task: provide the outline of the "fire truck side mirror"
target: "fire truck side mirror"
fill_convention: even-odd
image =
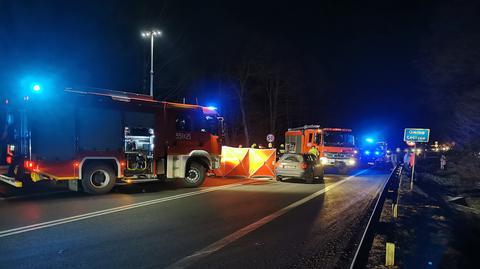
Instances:
[[[318,133],[316,133],[314,138],[314,142],[315,144],[320,145],[320,141],[321,143],[320,138],[320,134]]]
[[[224,118],[222,117],[218,117],[219,122],[220,126],[220,137],[223,142],[225,138],[225,127]]]

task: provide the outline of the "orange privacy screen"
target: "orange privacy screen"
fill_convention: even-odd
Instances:
[[[222,149],[222,156],[221,167],[215,170],[215,174],[218,176],[233,177],[274,177],[274,166],[276,158],[276,149],[260,149],[240,148],[228,147],[224,146]]]

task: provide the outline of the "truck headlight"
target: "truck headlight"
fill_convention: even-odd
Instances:
[[[350,159],[347,161],[347,165],[352,166],[354,166],[356,164],[356,160],[354,159]]]

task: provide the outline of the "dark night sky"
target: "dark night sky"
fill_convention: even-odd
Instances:
[[[262,36],[281,46],[293,48],[299,56],[298,61],[305,69],[307,92],[301,93],[309,96],[312,115],[305,117],[305,121],[318,121],[323,125],[351,127],[361,133],[374,132],[400,141],[403,127],[428,127],[430,114],[420,112],[426,103],[415,61],[419,55],[422,39],[429,34],[429,20],[435,8],[434,1],[399,1],[395,4],[389,1],[362,3],[358,1],[318,1],[292,2],[266,1],[260,4],[255,1],[175,1],[88,1],[73,4],[68,1],[18,1],[0,0],[0,86],[2,90],[20,88],[30,77],[41,77],[54,87],[96,87],[123,90],[141,91],[145,85],[148,56],[148,42],[140,38],[139,31],[143,28],[155,26],[163,30],[165,35],[157,44],[156,64],[160,65],[178,52],[177,68],[169,71],[168,67],[157,72],[159,90],[169,93],[169,85],[165,80],[176,70],[177,75],[182,66],[216,65],[216,51],[226,47],[234,47],[253,36]],[[201,102],[207,98],[201,91],[198,95]]]

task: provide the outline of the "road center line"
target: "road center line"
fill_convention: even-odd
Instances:
[[[316,192],[289,205],[259,220],[244,227],[225,237],[190,255],[185,257],[166,268],[170,269],[185,268],[190,266],[206,256],[218,251],[228,245],[261,227],[266,224],[285,214],[291,210],[298,207],[319,196],[355,177],[366,172],[369,169],[365,169],[340,181],[327,186],[323,189]]]
[[[151,205],[184,198],[198,195],[215,191],[234,187],[244,185],[251,183],[251,181],[246,182],[230,184],[216,187],[209,187],[205,189],[171,196],[156,199],[112,208],[78,215],[60,219],[39,223],[6,230],[0,231],[0,238],[23,233],[36,230],[43,229],[49,227],[55,226],[78,221],[91,218],[123,211],[127,210]]]

